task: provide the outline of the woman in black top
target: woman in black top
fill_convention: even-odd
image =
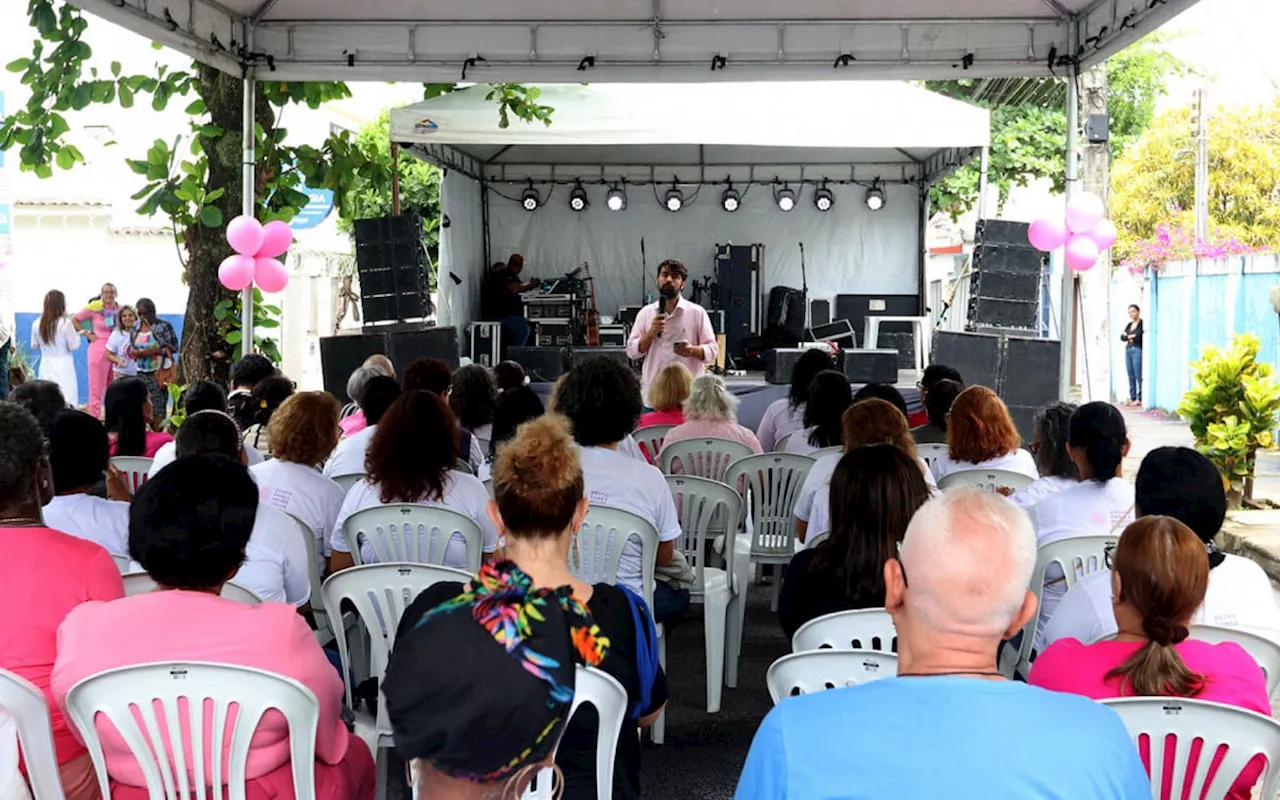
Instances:
[[[1133,406],[1141,405],[1142,389],[1142,363],[1144,326],[1140,314],[1140,308],[1136,305],[1128,305],[1129,321],[1120,337],[1126,344],[1126,364],[1129,383],[1129,401],[1124,405]]]
[[[608,646],[600,668],[618,681],[628,693],[629,715],[619,736],[615,764],[613,798],[627,800],[639,797],[640,743],[633,726],[651,725],[667,701],[665,674],[656,663],[656,643],[637,630],[629,597],[622,588],[606,584],[589,585],[572,576],[567,565],[572,537],[581,527],[588,508],[578,453],[563,418],[544,416],[524,424],[498,454],[493,469],[493,491],[500,519],[499,528],[506,537],[506,557],[531,577],[535,587],[571,587],[573,594],[585,603]],[[595,800],[595,766],[597,716],[593,707],[584,707],[568,722],[555,759],[563,774],[566,800]],[[406,610],[395,638],[399,642],[429,610],[459,595],[464,587],[458,583],[441,583],[424,590]],[[652,664],[652,674],[643,675],[645,662]],[[650,614],[637,597],[643,614]]]
[[[931,496],[919,463],[894,444],[878,444],[854,448],[842,457],[832,477],[830,487],[831,529],[826,539],[794,556],[785,574],[779,600],[779,621],[789,639],[802,624],[818,616],[839,611],[883,607],[885,600],[884,563],[895,555],[911,517]]]

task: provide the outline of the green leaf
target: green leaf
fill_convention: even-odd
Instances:
[[[121,107],[126,108],[131,108],[134,103],[133,91],[122,82],[118,90],[118,97]]]
[[[186,107],[185,112],[190,115],[201,115],[207,113],[207,107],[205,103],[202,99],[197,99],[191,103]]]
[[[121,63],[118,61],[112,61],[110,68],[113,76],[118,78],[120,76],[122,69]]]
[[[67,147],[63,147],[58,152],[56,158],[56,162],[60,169],[69,170],[75,165],[75,159],[73,155]]]
[[[234,330],[227,332],[223,339],[229,344],[234,345],[240,344],[243,338],[240,330]]]
[[[209,205],[204,205],[200,212],[200,220],[206,227],[215,228],[222,226],[223,222],[223,213],[219,208]]]
[[[32,60],[28,58],[20,58],[8,63],[6,67],[7,71],[14,73],[24,72],[30,67]]]

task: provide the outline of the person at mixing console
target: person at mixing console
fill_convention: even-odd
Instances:
[[[481,314],[483,319],[501,322],[504,330],[504,343],[508,346],[523,346],[527,343],[530,333],[529,323],[524,319],[520,294],[538,287],[542,282],[537,279],[521,282],[519,276],[524,264],[523,256],[517,253],[512,255],[506,264],[500,263],[494,264],[484,279],[481,295]]]

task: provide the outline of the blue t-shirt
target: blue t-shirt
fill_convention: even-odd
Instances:
[[[1118,716],[1111,709],[1080,696],[1052,692],[1020,683],[961,677],[888,678],[853,687],[782,700],[767,716],[755,736],[734,800],[881,800],[887,798],[997,798],[1081,800],[1149,800],[1150,784],[1136,748]]]

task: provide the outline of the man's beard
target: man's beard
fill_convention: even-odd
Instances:
[[[667,284],[659,287],[660,296],[665,300],[669,301],[678,296],[679,292],[674,286]]]

